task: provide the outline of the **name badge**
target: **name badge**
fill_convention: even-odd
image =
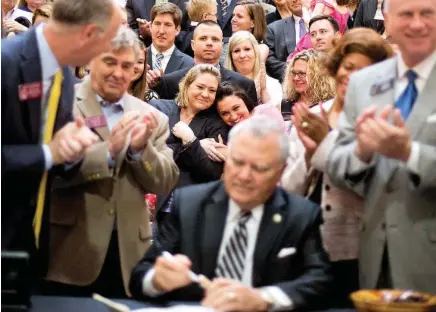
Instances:
[[[89,117],[85,119],[85,125],[89,128],[91,129],[96,128],[103,127],[107,125],[106,119],[104,115],[99,115],[101,116],[95,116]]]
[[[36,82],[32,83],[22,84],[18,86],[18,93],[20,101],[25,101],[33,99],[40,99],[42,96],[42,82]]]
[[[370,92],[371,96],[373,96],[381,94],[386,92],[389,90],[394,88],[394,79],[391,79],[386,81],[378,83],[377,83],[371,86]]]

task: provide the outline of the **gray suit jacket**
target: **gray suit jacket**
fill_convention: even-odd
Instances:
[[[175,48],[165,69],[165,74],[168,74],[181,69],[184,68],[190,68],[194,66],[194,62],[193,58],[183,53],[179,50]],[[153,61],[151,48],[150,46],[147,50],[147,61],[150,66],[151,69],[155,69],[153,67]]]
[[[274,22],[268,26],[265,41],[269,48],[269,55],[266,62],[266,67],[268,75],[280,81],[283,80],[286,67],[286,61],[288,56],[295,50],[296,44],[295,21],[293,17],[287,18]]]
[[[390,269],[394,288],[407,289],[430,292],[436,292],[436,153],[436,103],[436,65],[432,70],[425,87],[421,92],[406,123],[413,141],[419,145],[419,152],[417,172],[413,172],[405,163],[378,155],[374,156],[372,162],[359,170],[354,152],[356,144],[355,131],[355,120],[369,104],[377,105],[380,109],[388,103],[395,103],[395,93],[394,89],[397,79],[397,58],[393,58],[367,68],[353,75],[349,85],[344,108],[339,127],[340,134],[328,159],[327,172],[334,182],[350,187],[364,197],[365,210],[362,225],[360,248],[360,280],[362,288],[375,288],[381,268],[383,253],[386,243],[388,248]],[[387,88],[375,88],[382,84]]]

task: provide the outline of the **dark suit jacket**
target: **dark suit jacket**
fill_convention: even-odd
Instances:
[[[190,68],[194,66],[194,62],[193,58],[183,53],[176,48],[175,48],[170,58],[166,68],[165,70],[165,74],[168,74],[181,69],[186,68]],[[151,47],[150,46],[147,50],[147,61],[150,66],[151,69],[155,69],[153,67],[153,63]]]
[[[220,133],[225,143],[227,140],[229,128],[216,113],[216,109],[212,106],[209,110],[198,113],[188,125],[193,131],[197,138],[191,145],[186,148],[182,145],[182,141],[171,133],[167,140],[167,144],[173,151],[174,159],[179,168],[180,172],[179,180],[176,187],[213,181],[220,179],[223,168],[223,163],[217,162],[210,160],[200,144],[200,140],[207,138],[215,138],[216,142]],[[149,104],[161,111],[169,117],[169,126],[171,130],[180,120],[180,109],[174,100],[151,100]]]
[[[231,37],[232,33],[231,18],[232,20],[233,15],[233,11],[238,1],[239,0],[231,0],[231,4],[227,7],[227,13],[224,17],[223,14],[222,9],[221,0],[218,0],[217,3],[218,3],[217,10],[217,21],[223,31],[223,38],[227,38]]]
[[[277,10],[275,11],[270,13],[266,15],[266,21],[267,25],[268,25],[278,20],[281,20],[282,18],[279,12]]]
[[[160,78],[160,82],[154,89],[159,95],[161,99],[174,99],[179,91],[179,83],[184,76],[186,75],[190,68],[185,68],[164,76]],[[231,81],[237,85],[241,88],[245,90],[250,99],[255,103],[258,103],[256,90],[254,82],[238,73],[227,69],[222,66],[220,68],[222,82],[227,81]]]
[[[385,29],[384,25],[384,21],[378,21],[374,19],[375,13],[376,15],[378,0],[361,0],[355,17],[354,24],[355,28],[359,27],[363,27],[370,28],[383,35]]]
[[[269,55],[266,62],[266,67],[268,75],[281,81],[283,80],[286,67],[286,61],[288,56],[295,50],[296,44],[295,21],[293,17],[287,18],[274,22],[267,27],[267,33],[265,41],[269,48]]]
[[[43,81],[36,36],[34,28],[22,35],[2,41],[1,61],[2,74],[1,99],[2,121],[1,125],[2,167],[2,224],[2,249],[31,248],[34,243],[32,227],[32,221],[35,210],[37,193],[41,179],[45,170],[45,160],[40,141],[41,123],[41,98],[24,101],[19,100],[19,85]],[[70,69],[65,67],[63,73],[62,95],[60,101],[55,124],[55,132],[72,119],[72,107],[74,96],[74,78]],[[45,230],[48,224],[44,222],[40,240],[41,244],[46,242]],[[58,166],[51,169],[49,177],[57,170],[62,168]],[[47,201],[50,193],[50,177],[46,195]],[[49,206],[46,202],[45,216],[47,216]],[[22,243],[30,245],[23,246]]]
[[[318,206],[303,198],[289,193],[278,187],[265,205],[254,254],[252,287],[277,286],[291,298],[296,308],[311,308],[323,301],[331,281],[328,256],[322,246],[319,228],[322,222],[321,211]],[[167,222],[163,224],[162,230],[155,239],[153,244],[133,271],[130,282],[130,291],[135,298],[143,298],[142,283],[144,276],[152,267],[157,257],[165,250],[174,254],[185,254],[192,262],[192,271],[213,279],[222,238],[224,231],[229,199],[222,182],[213,182],[208,184],[196,185],[176,190],[173,209]],[[165,300],[201,300],[203,292],[196,283],[169,293],[159,298]],[[296,254],[283,258],[277,258],[281,248],[296,247]],[[273,216],[279,214],[282,218],[281,223],[273,222]]]
[[[194,57],[194,53],[191,46],[191,42],[193,38],[193,34],[195,29],[195,26],[190,26],[186,29],[188,30],[181,31],[177,37],[176,38],[175,44],[178,49],[183,53],[189,56]]]

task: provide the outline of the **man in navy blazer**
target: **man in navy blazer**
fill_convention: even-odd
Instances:
[[[176,71],[183,68],[190,68],[194,66],[194,62],[193,58],[181,52],[175,45],[176,36],[179,34],[182,21],[182,12],[174,3],[162,3],[154,6],[151,11],[151,31],[152,43],[147,50],[147,62],[150,67],[147,75],[151,75],[152,71],[156,71],[156,74],[160,74],[161,71],[166,74]]]
[[[321,241],[319,228],[322,222],[321,211],[318,206],[304,198],[288,193],[277,185],[284,170],[289,149],[289,140],[277,124],[266,116],[253,116],[235,126],[230,132],[228,157],[224,167],[223,182],[214,182],[186,187],[176,190],[169,218],[164,222],[151,247],[132,272],[130,290],[134,297],[161,300],[202,300],[203,305],[222,311],[266,311],[272,309],[283,310],[319,308],[326,298],[331,280],[329,260]],[[201,281],[205,290],[191,279],[189,270],[208,278]]]
[[[48,205],[47,201],[50,193],[50,183],[52,176],[58,173],[69,175],[86,150],[97,137],[85,126],[83,118],[72,122],[72,109],[75,79],[67,65],[79,66],[87,64],[94,56],[108,49],[111,38],[115,35],[121,21],[120,10],[113,0],[58,0],[53,6],[53,19],[16,37],[2,41],[1,58],[2,88],[1,92],[2,108],[2,133],[1,142],[2,152],[2,249],[29,251],[32,260],[37,251],[33,229],[33,219],[36,207],[39,186],[44,172],[49,171],[42,228],[39,240],[39,250],[41,255],[45,255],[48,237],[47,229]],[[63,74],[60,97],[54,127],[52,140],[47,144],[41,143],[47,119],[47,109],[53,78],[61,69]],[[101,18],[102,12],[106,12],[106,16]],[[40,264],[46,265],[43,260]]]

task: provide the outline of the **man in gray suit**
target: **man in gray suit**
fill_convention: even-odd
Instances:
[[[363,288],[390,287],[430,292],[436,292],[436,132],[436,0],[388,0],[385,7],[385,26],[402,53],[394,58],[367,68],[352,76],[347,93],[345,106],[339,127],[340,135],[329,157],[327,172],[334,182],[350,187],[363,196],[365,203],[365,212],[363,220],[360,247],[360,281]]]
[[[294,0],[290,6],[293,16],[274,22],[268,26],[265,41],[270,50],[266,63],[266,68],[269,75],[274,78],[282,81],[286,65],[286,60],[289,54],[293,52],[299,40],[307,31],[307,29],[302,18],[303,14],[302,9],[302,4],[301,0]]]

